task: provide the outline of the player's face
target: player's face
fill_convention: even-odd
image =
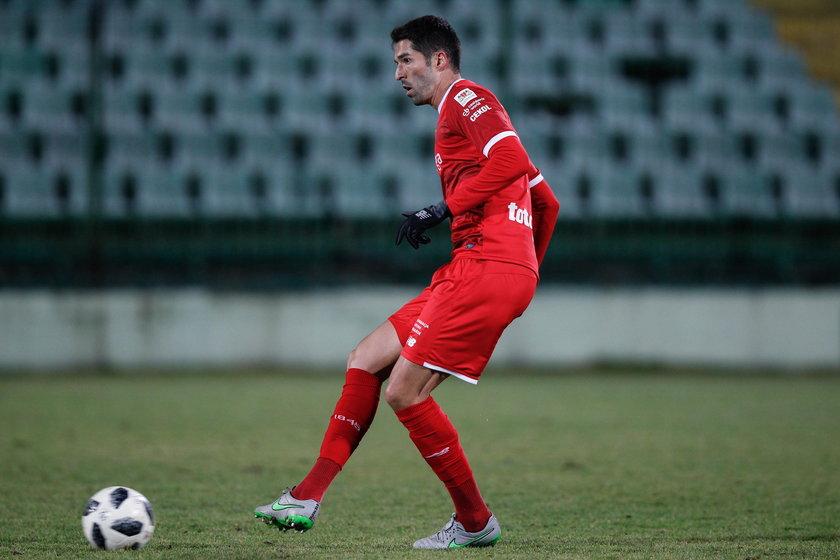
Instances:
[[[412,48],[410,40],[406,39],[400,41],[394,45],[394,60],[396,64],[395,79],[401,82],[402,87],[406,90],[406,94],[412,101],[417,106],[431,103],[437,80],[437,75],[422,53]]]

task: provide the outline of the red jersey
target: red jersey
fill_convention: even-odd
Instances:
[[[435,137],[435,160],[441,183],[444,199],[448,202],[454,196],[460,199],[459,189],[470,189],[463,181],[477,175],[487,163],[492,149],[497,142],[517,134],[503,106],[490,91],[468,80],[462,79],[452,84],[438,107],[439,115]],[[495,191],[475,207],[460,209],[450,207],[455,215],[451,220],[452,258],[473,258],[517,264],[528,268],[538,275],[538,262],[535,252],[532,222],[532,207],[527,173]]]

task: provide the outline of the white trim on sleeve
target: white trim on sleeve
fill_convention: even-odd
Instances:
[[[516,131],[508,130],[499,133],[490,139],[483,148],[482,152],[485,157],[489,157],[489,152],[492,147],[501,140],[507,137],[513,136],[517,137]]]
[[[545,180],[540,172],[536,177],[530,180],[528,185],[530,189],[531,188],[532,188],[541,182]]]

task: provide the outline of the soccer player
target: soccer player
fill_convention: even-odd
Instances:
[[[434,272],[430,285],[364,338],[350,354],[342,393],[331,417],[316,462],[306,477],[274,502],[256,509],[254,514],[281,529],[308,530],[315,522],[324,493],[361,441],[374,419],[383,382],[388,380],[384,398],[407,429],[417,449],[448,490],[456,511],[441,531],[413,543],[415,548],[438,549],[495,545],[501,535],[501,527],[483,499],[454,427],[430,393],[450,376],[475,385],[504,329],[528,307],[538,282],[538,268],[546,252],[559,209],[557,200],[539,171],[532,165],[504,108],[489,90],[460,76],[460,41],[450,24],[437,16],[422,16],[394,29],[391,34],[396,69],[395,76],[414,105],[432,105],[439,113],[435,142],[435,162],[441,181],[443,201],[406,214],[395,241],[398,245],[404,240],[415,249],[431,241],[425,232],[449,218],[453,250],[450,261]]]

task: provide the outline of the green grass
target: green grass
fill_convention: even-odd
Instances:
[[[840,377],[614,373],[565,375],[519,374],[494,370],[476,387],[450,380],[435,395],[456,426],[486,498],[503,525],[504,536],[496,548],[448,552],[465,558],[666,559],[840,558]],[[0,558],[104,558],[113,554],[90,550],[82,535],[79,517],[88,497],[101,487],[122,483],[143,492],[154,504],[159,525],[150,544],[142,551],[117,553],[118,557],[200,559],[432,558],[442,554],[410,550],[411,541],[440,529],[452,510],[447,494],[413,447],[405,431],[383,402],[375,426],[326,496],[317,526],[307,534],[281,534],[251,517],[253,506],[269,502],[304,475],[317,454],[322,432],[341,386],[341,376],[294,372],[228,372],[202,376],[197,374],[0,376]]]

